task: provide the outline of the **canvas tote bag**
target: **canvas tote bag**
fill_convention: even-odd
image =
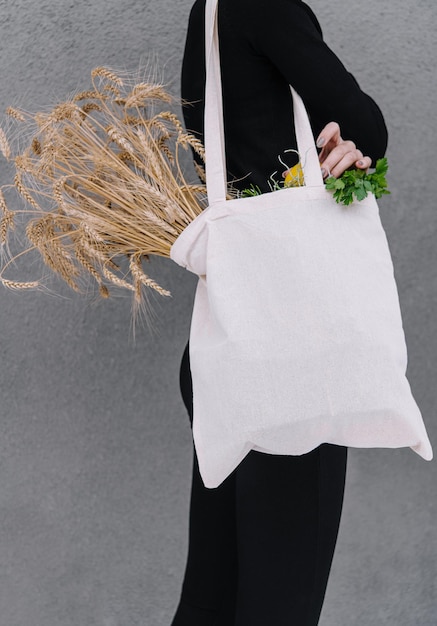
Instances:
[[[407,352],[391,256],[374,195],[347,207],[337,204],[329,191],[325,189],[310,124],[302,100],[292,88],[298,150],[303,157],[304,187],[285,189],[257,196],[226,201],[226,176],[217,21],[217,0],[206,0],[206,63],[205,136],[208,207],[185,229],[172,246],[171,259],[199,276],[190,330],[190,359],[193,387],[193,438],[205,487],[216,488],[252,449],[271,454],[302,455],[324,442],[356,447],[410,447],[424,459],[431,460],[432,451],[421,415],[406,378]]]

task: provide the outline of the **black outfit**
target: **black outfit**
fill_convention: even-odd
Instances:
[[[347,451],[345,447],[325,443],[309,453],[299,456],[267,454],[252,450],[219,487],[211,489],[204,488],[194,450],[189,529],[189,551],[181,598],[172,626],[316,626],[319,620],[338,532],[344,492]],[[224,118],[228,179],[241,189],[255,183],[265,192],[269,191],[268,178],[274,170],[282,171],[276,157],[288,148],[296,148],[289,83],[293,85],[306,104],[315,137],[330,120],[339,122],[343,139],[352,139],[364,154],[375,160],[383,156],[386,148],[387,132],[381,112],[373,100],[360,89],[356,81],[323,41],[319,24],[310,8],[298,0],[219,0],[218,24],[223,88]],[[204,0],[197,0],[191,10],[182,71],[182,97],[188,103],[183,109],[187,128],[203,139],[203,104],[205,80],[204,42]],[[188,342],[181,361],[180,381],[182,395],[192,423],[192,388]]]
[[[228,179],[246,177],[235,186],[248,187],[251,182],[257,185],[264,191],[269,191],[267,180],[272,172],[282,169],[276,157],[286,149],[296,147],[289,83],[293,86],[305,102],[315,137],[329,121],[339,122],[343,139],[351,139],[364,154],[371,157],[374,162],[384,154],[387,142],[387,131],[381,112],[373,100],[361,90],[355,79],[323,41],[320,27],[314,14],[307,5],[296,0],[220,0],[218,11],[220,57],[222,73],[225,136]],[[191,10],[182,70],[182,98],[193,104],[183,107],[186,127],[203,138],[203,102],[205,85],[204,34],[204,0],[197,0]]]

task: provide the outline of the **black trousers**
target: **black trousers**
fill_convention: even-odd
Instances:
[[[319,620],[336,543],[342,508],[346,472],[347,448],[330,444],[322,444],[311,452],[298,456],[272,455],[252,450],[219,487],[212,489],[204,487],[199,471],[195,449],[194,456],[190,506],[188,554],[180,601],[171,626],[316,626]],[[181,361],[180,376],[181,393],[192,423],[192,386],[188,342]]]

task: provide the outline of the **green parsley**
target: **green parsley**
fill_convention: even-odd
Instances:
[[[363,170],[356,169],[350,170],[346,170],[340,177],[336,178],[331,176],[325,182],[327,190],[334,190],[333,196],[337,203],[341,203],[345,205],[349,205],[353,202],[355,198],[360,201],[367,197],[368,193],[373,193],[377,199],[386,194],[390,193],[387,188],[386,174],[388,169],[388,163],[386,157],[378,160],[376,164],[375,171],[369,175]]]
[[[331,176],[325,181],[326,189],[333,191],[333,196],[337,203],[341,203],[347,206],[351,204],[355,199],[360,201],[367,197],[368,193],[373,193],[377,199],[386,194],[390,194],[387,188],[387,183],[386,176],[388,169],[388,163],[387,158],[383,157],[377,161],[374,172],[369,174],[363,170],[357,169],[347,170],[338,178]],[[258,186],[251,184],[250,187],[245,189],[238,193],[237,197],[251,197],[262,193]],[[280,184],[276,180],[273,186],[269,181],[270,189],[274,191],[285,188],[284,183]]]

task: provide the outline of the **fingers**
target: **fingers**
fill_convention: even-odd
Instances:
[[[347,169],[357,161],[364,159],[362,152],[358,150],[352,141],[343,141],[330,151],[327,157],[320,162],[324,177],[330,174],[331,175],[337,177],[339,176]]]
[[[320,148],[332,142],[336,145],[341,141],[340,128],[339,123],[331,121],[325,126],[320,133],[316,143],[317,147]]]
[[[356,162],[355,165],[358,169],[362,169],[367,171],[371,166],[372,164],[372,160],[370,157],[366,156]]]
[[[322,149],[319,155],[319,159],[321,166],[324,179],[330,175],[338,178],[345,171],[352,166],[360,169],[367,170],[372,164],[370,157],[366,156],[358,149],[353,141],[342,139],[339,123],[331,121],[322,130],[319,135],[316,143],[317,147]]]
[[[345,171],[352,166],[366,170],[370,167],[371,163],[370,157],[364,156],[361,150],[357,149],[353,141],[342,141],[341,143],[331,150],[326,158],[321,161],[321,167],[324,178],[329,175],[336,177],[339,177]]]
[[[340,177],[345,171],[353,166],[366,171],[370,168],[372,161],[370,157],[364,157],[359,150],[346,152],[339,160],[337,160],[337,153],[331,153],[328,159],[321,164],[322,174],[324,179],[330,176],[334,176],[336,178]],[[333,166],[329,165],[334,161],[337,161]],[[358,154],[358,161],[357,159]]]
[[[342,142],[339,124],[335,122],[329,122],[323,129],[319,135],[316,143],[317,147],[322,149],[319,155],[319,161],[322,162],[324,161],[331,151],[334,148]]]

